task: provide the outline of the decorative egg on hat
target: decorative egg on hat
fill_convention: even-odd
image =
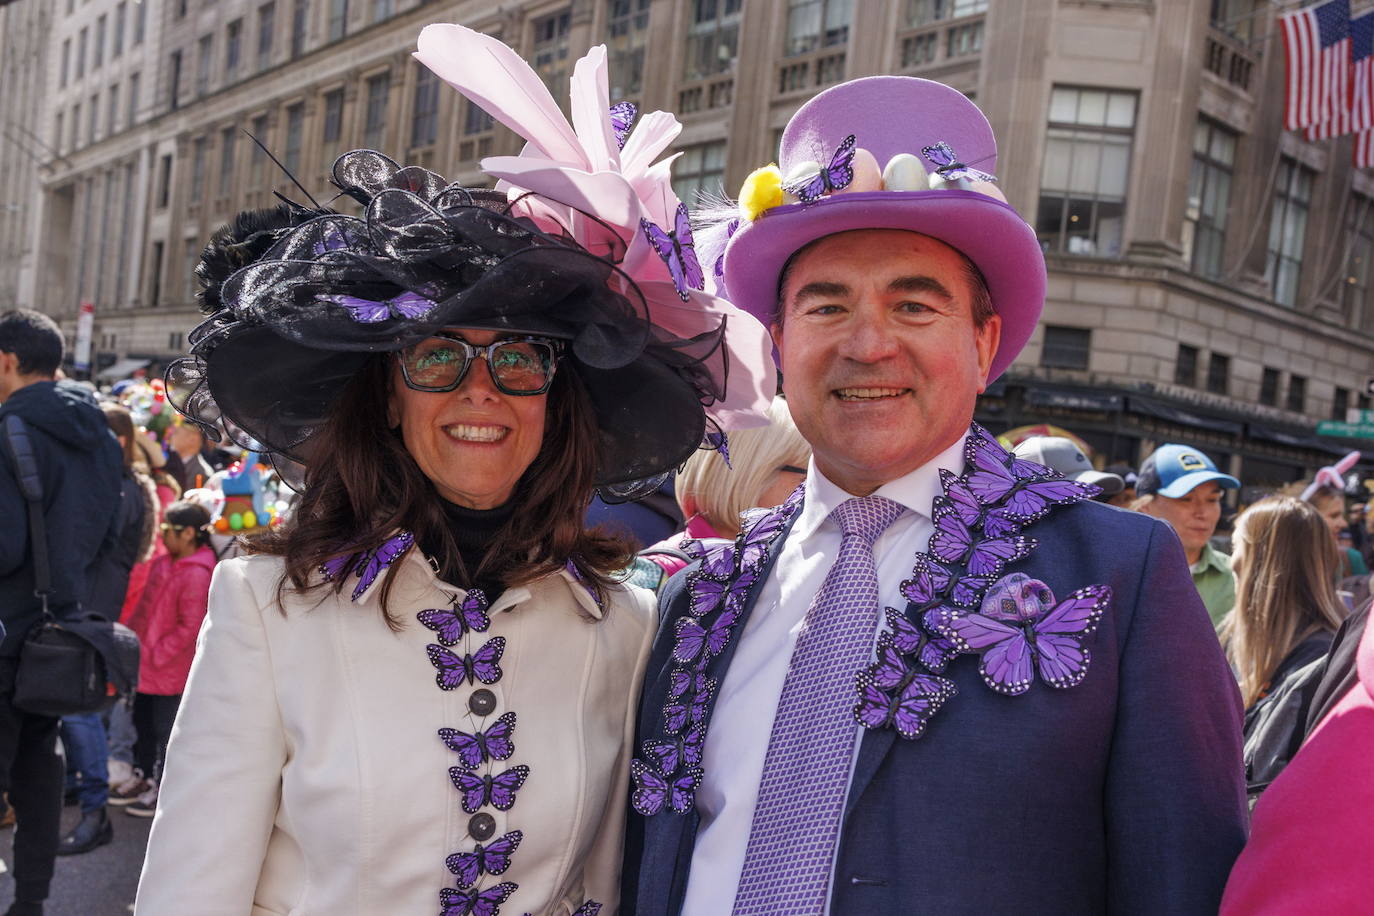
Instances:
[[[925,166],[917,156],[909,153],[899,153],[890,159],[882,174],[884,189],[890,191],[918,191],[928,189],[930,185]]]
[[[873,154],[864,148],[856,148],[850,166],[854,176],[849,184],[844,190],[852,192],[879,191],[884,189],[883,175]]]

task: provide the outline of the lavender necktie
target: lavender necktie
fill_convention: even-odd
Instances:
[[[855,675],[871,658],[879,611],[878,580],[872,552],[873,541],[903,512],[901,505],[879,496],[847,499],[829,515],[844,532],[839,553],[806,614],[789,665],[770,738],[744,862],[734,906],[734,916],[819,916],[823,913],[848,786],[857,723],[853,716]]]

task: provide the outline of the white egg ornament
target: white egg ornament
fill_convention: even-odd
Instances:
[[[799,199],[788,189],[807,182],[819,173],[821,166],[819,162],[808,160],[797,163],[788,170],[783,179],[784,201],[789,204],[797,203]]]
[[[849,192],[857,192],[880,191],[884,189],[883,176],[875,156],[869,151],[863,148],[855,148],[851,166],[853,173],[853,178],[848,186],[842,190]]]
[[[907,153],[899,153],[890,160],[882,174],[884,188],[888,191],[920,191],[928,189],[929,185],[925,167],[917,156]]]
[[[1002,191],[995,183],[986,181],[977,181],[968,185],[969,189],[983,194],[1004,203],[1008,203],[1007,199]]]

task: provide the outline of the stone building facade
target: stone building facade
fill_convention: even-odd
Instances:
[[[31,263],[39,281],[14,297],[73,326],[80,302],[95,302],[97,366],[118,369],[170,359],[196,321],[191,270],[206,236],[237,209],[271,204],[273,195],[329,197],[328,167],[337,153],[364,144],[472,183],[480,156],[518,152],[520,141],[418,67],[410,56],[418,29],[435,20],[460,22],[498,35],[521,51],[562,98],[573,61],[592,43],[608,44],[613,97],[674,111],[684,123],[675,173],[681,195],[735,190],[749,170],[772,159],[781,130],[796,107],[824,86],[861,75],[896,72],[942,80],[969,94],[988,114],[1000,139],[999,179],[1010,200],[1037,227],[1050,263],[1050,294],[1041,327],[1013,369],[984,397],[979,415],[996,430],[1045,421],[1074,429],[1106,460],[1136,461],[1159,441],[1193,442],[1251,483],[1283,483],[1349,444],[1314,437],[1315,421],[1368,405],[1374,346],[1369,262],[1374,249],[1374,176],[1351,168],[1351,138],[1312,143],[1279,128],[1283,69],[1273,5],[1262,0],[287,0],[19,0],[12,7],[51,6],[45,90],[32,127],[53,149],[41,167]],[[137,47],[126,17],[123,51],[112,51],[120,8],[146,16]],[[248,133],[260,139],[302,183],[301,191],[256,148]],[[101,62],[74,73],[82,34]],[[0,266],[0,299],[14,287],[8,258]]]

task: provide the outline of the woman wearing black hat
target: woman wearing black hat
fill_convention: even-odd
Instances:
[[[506,195],[449,187],[438,175],[359,150],[335,163],[334,182],[367,206],[363,218],[280,208],[271,219],[245,219],[207,248],[207,272],[241,266],[217,291],[225,306],[193,333],[191,355],[168,369],[170,399],[191,418],[269,456],[303,491],[291,519],[250,543],[251,557],[225,562],[216,574],[208,620],[172,741],[137,904],[137,913],[589,913],[615,910],[636,695],[655,621],[652,595],[617,584],[632,551],[620,538],[582,529],[582,512],[595,489],[625,495],[679,464],[704,438],[707,406],[723,394],[721,376],[708,362],[730,344],[668,335],[617,263],[513,213]]]

